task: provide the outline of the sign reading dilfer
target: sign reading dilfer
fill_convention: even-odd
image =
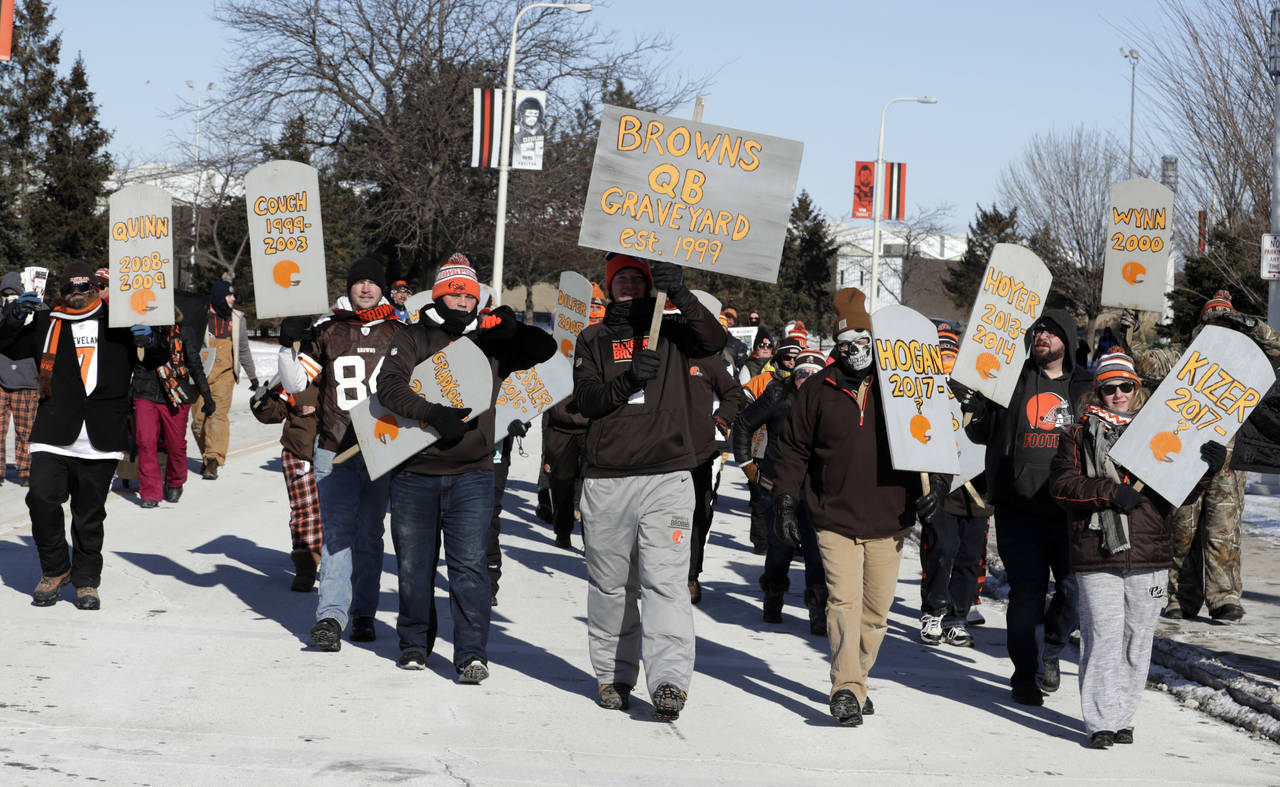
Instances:
[[[799,142],[630,109],[605,105],[581,226],[579,245],[775,283],[804,146]]]
[[[109,287],[111,308],[108,313],[109,326],[114,328],[135,325],[172,325],[174,321],[174,282],[172,215],[172,197],[162,189],[143,184],[135,184],[115,192],[108,200],[110,234],[108,247],[110,276]]]
[[[245,177],[246,202],[257,317],[264,318],[322,314],[328,311],[328,299],[318,177],[316,169],[300,162],[279,160],[265,163],[249,171]]]

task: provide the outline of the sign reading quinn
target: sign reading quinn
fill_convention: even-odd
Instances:
[[[246,204],[257,317],[264,318],[322,314],[328,311],[328,297],[317,169],[299,162],[278,160],[259,165],[245,175]]]
[[[1201,331],[1111,449],[1110,456],[1175,506],[1182,504],[1208,466],[1200,457],[1200,446],[1211,439],[1226,445],[1275,382],[1275,374],[1265,354],[1250,338],[1234,330],[1209,325]]]
[[[661,260],[761,281],[775,282],[803,151],[803,143],[656,114],[605,105],[581,226],[579,245]]]
[[[897,470],[956,474],[959,466],[945,374],[935,326],[928,318],[905,306],[891,305],[877,309],[872,315],[873,358],[877,368],[878,396],[882,404],[893,467]]]
[[[1101,299],[1101,305],[1160,312],[1164,309],[1166,285],[1169,281],[1171,259],[1174,192],[1161,184],[1142,177],[1117,183],[1112,187],[1106,216],[1108,221]]]
[[[164,190],[144,184],[135,184],[115,192],[108,200],[109,222],[109,289],[110,295],[109,326],[115,328],[138,324],[153,326],[174,324],[174,283],[172,216],[172,197]]]

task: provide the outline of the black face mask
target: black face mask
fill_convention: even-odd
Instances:
[[[455,335],[461,335],[476,317],[477,309],[465,310],[457,310],[448,308],[441,302],[436,302],[435,307],[436,311],[441,320],[442,327],[448,332]]]
[[[648,326],[647,321],[651,318],[656,299],[643,297],[621,302],[615,301],[608,304],[604,320],[606,324],[615,327],[630,324],[637,332],[647,333]]]

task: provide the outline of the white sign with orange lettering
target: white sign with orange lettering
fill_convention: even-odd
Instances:
[[[1175,506],[1181,506],[1208,466],[1200,457],[1200,445],[1211,440],[1227,444],[1275,381],[1275,373],[1266,355],[1248,336],[1230,329],[1210,325],[1202,330],[1111,449],[1111,458]]]
[[[890,305],[878,309],[871,315],[873,356],[877,371],[878,397],[881,402],[893,466],[896,470],[956,474],[959,469],[945,374],[935,325],[927,318],[906,306]]]
[[[584,276],[574,271],[564,271],[560,276],[556,307],[553,312],[552,334],[563,357],[568,358],[573,356],[577,337],[589,321],[590,303],[593,290],[591,282]]]
[[[1117,183],[1112,187],[1106,216],[1107,232],[1101,299],[1101,305],[1161,312],[1165,307],[1166,286],[1169,281],[1172,245],[1174,191],[1159,183],[1145,178],[1137,178]]]
[[[501,384],[495,406],[495,438],[500,439],[506,435],[511,422],[529,422],[571,395],[573,391],[572,362],[562,354],[557,353],[547,360],[531,368],[513,373]]]
[[[410,388],[424,400],[449,406],[472,408],[466,421],[471,422],[491,407],[493,390],[492,371],[487,357],[470,339],[460,338],[416,366],[410,380]],[[421,421],[415,421],[392,412],[381,405],[375,392],[350,410],[351,423],[356,434],[362,456],[371,478],[378,478],[438,440],[438,433]]]
[[[138,324],[156,326],[174,324],[174,280],[172,218],[172,197],[162,189],[143,184],[135,184],[114,192],[108,202],[110,231],[108,248],[110,279],[109,327],[117,328]]]
[[[985,471],[985,461],[986,447],[974,442],[963,428],[964,416],[959,403],[948,386],[948,395],[952,429],[956,441],[959,472],[953,476],[951,491],[955,491]]]
[[[316,169],[301,162],[278,160],[259,165],[245,175],[246,204],[252,264],[256,313],[260,319],[325,313],[329,310],[318,177]]]
[[[1041,260],[1032,252],[1018,245],[1001,243],[994,247],[960,346],[951,377],[1001,406],[1008,405],[1027,356],[1026,333],[1041,314],[1052,282],[1052,276]]]

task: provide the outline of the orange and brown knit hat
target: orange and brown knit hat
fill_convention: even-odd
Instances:
[[[480,286],[476,274],[467,257],[460,253],[454,253],[438,271],[431,293],[432,300],[438,300],[445,295],[470,295],[479,301],[480,295]]]

